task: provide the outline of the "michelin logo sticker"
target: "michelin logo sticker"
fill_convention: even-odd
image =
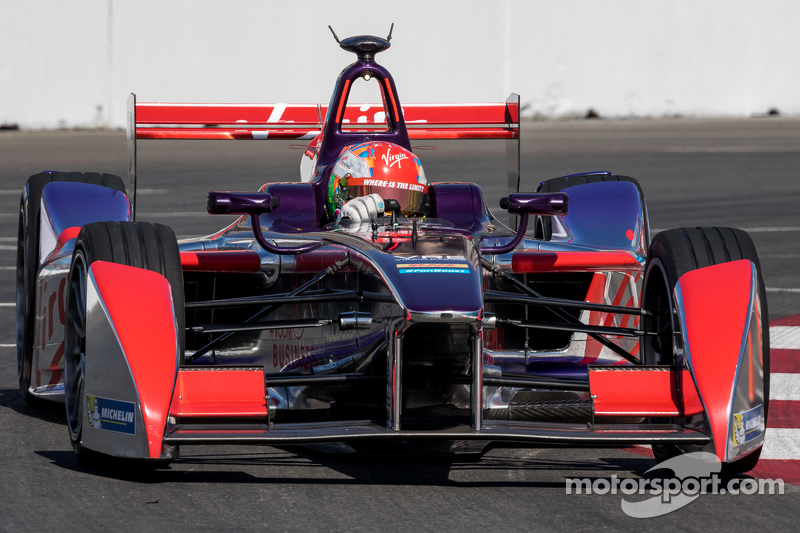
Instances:
[[[87,422],[89,427],[134,435],[135,435],[135,410],[134,403],[110,399],[91,395],[87,395]]]
[[[733,425],[733,435],[735,445],[741,445],[760,436],[762,432],[762,405],[741,413],[734,414]]]
[[[103,427],[101,422],[98,403],[96,397],[87,395],[88,421],[89,426],[93,428],[100,429]]]

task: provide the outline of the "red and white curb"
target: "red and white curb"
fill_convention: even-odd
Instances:
[[[759,463],[749,474],[758,478],[782,478],[786,483],[800,484],[800,314],[770,322],[770,401],[765,442]]]

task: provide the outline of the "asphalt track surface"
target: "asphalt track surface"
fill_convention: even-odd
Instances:
[[[214,529],[302,531],[387,530],[542,530],[575,531],[602,529],[715,531],[794,528],[800,505],[800,487],[787,483],[785,495],[707,495],[672,513],[655,519],[629,519],[620,508],[621,495],[565,495],[565,478],[640,477],[655,464],[648,450],[615,448],[590,449],[562,448],[491,449],[478,463],[380,457],[354,460],[317,454],[301,448],[183,446],[180,459],[167,470],[118,473],[79,467],[70,448],[62,405],[35,409],[18,400],[14,340],[14,273],[18,195],[28,176],[41,170],[98,171],[126,175],[126,150],[123,132],[0,132],[0,531],[64,530],[75,531],[138,530],[201,531]],[[796,325],[800,307],[800,120],[764,118],[747,120],[595,121],[526,124],[523,128],[523,190],[533,190],[542,179],[584,171],[607,170],[636,177],[646,193],[652,229],[686,226],[733,226],[749,230],[759,252],[768,289],[770,319]],[[180,237],[212,233],[230,219],[204,214],[208,190],[253,190],[266,181],[296,181],[300,152],[285,148],[285,142],[144,141],[139,147],[139,219],[169,224]],[[504,143],[500,142],[440,142],[436,151],[418,151],[430,181],[472,181],[481,185],[493,207],[506,190]]]

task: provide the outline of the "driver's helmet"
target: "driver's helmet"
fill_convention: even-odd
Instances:
[[[398,145],[383,141],[373,141],[347,147],[336,162],[329,181],[328,202],[329,213],[335,220],[339,220],[341,207],[351,199],[375,193],[379,194],[383,200],[394,199],[398,201],[402,212],[408,216],[426,216],[429,208],[428,185],[423,168],[419,160],[414,154]]]

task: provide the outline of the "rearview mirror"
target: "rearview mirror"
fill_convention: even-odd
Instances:
[[[210,214],[246,214],[250,215],[267,213],[278,207],[279,203],[278,198],[264,192],[224,192],[219,191],[208,193],[208,198],[207,209]]]
[[[507,197],[503,197],[500,202],[501,208],[506,209],[510,214],[520,214],[520,224],[515,236],[505,245],[481,248],[481,253],[490,254],[502,254],[510,252],[516,248],[522,240],[527,230],[528,220],[529,215],[563,215],[568,213],[568,194],[561,192],[554,193],[512,193]]]
[[[249,215],[255,239],[263,249],[275,254],[284,254],[288,255],[307,252],[320,247],[321,242],[311,242],[301,245],[284,247],[275,245],[267,240],[263,235],[259,216],[268,213],[279,206],[278,198],[266,192],[221,192],[217,191],[208,193],[207,211],[211,214],[230,214]]]
[[[565,215],[568,211],[568,194],[561,192],[554,193],[512,193],[507,197],[503,197],[500,201],[500,207],[512,214],[545,215]]]

